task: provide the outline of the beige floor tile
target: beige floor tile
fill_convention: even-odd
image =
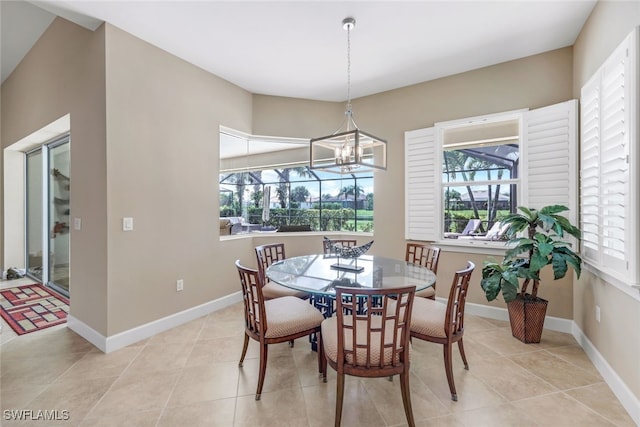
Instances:
[[[58,381],[81,380],[120,376],[124,371],[139,354],[143,348],[139,347],[127,347],[108,354],[100,352],[90,352],[85,355],[67,371],[59,377]]]
[[[86,418],[80,425],[80,427],[121,427],[125,426],[130,427],[152,427],[156,426],[162,410],[157,409],[149,411],[116,412],[98,417]]]
[[[69,369],[84,356],[82,353],[76,353],[52,355],[48,355],[45,353],[35,357],[20,359],[2,360],[0,363],[1,376],[0,381],[0,387],[4,391],[11,387],[27,384],[40,385],[48,384],[54,381]]]
[[[584,427],[606,427],[614,425],[598,414],[586,406],[573,399],[562,392],[555,393],[511,403],[519,410],[528,417],[541,426]]]
[[[451,394],[446,377],[444,363],[441,367],[432,367],[426,368],[418,367],[414,372],[419,379],[430,388],[447,410],[451,412],[456,412],[474,409],[506,403],[506,399],[471,374],[471,372],[463,369],[454,370],[454,376],[456,389],[458,397],[457,402],[451,400]],[[415,366],[416,365],[412,365],[412,370]]]
[[[274,355],[269,354],[262,394],[266,393],[290,389],[300,388],[301,384],[297,369],[292,354],[286,356]],[[257,388],[259,369],[259,359],[250,359],[245,361],[242,368],[236,366],[235,369],[239,372],[238,391],[238,396],[242,396],[255,395]]]
[[[576,344],[572,345],[550,348],[546,349],[549,353],[583,369],[590,372],[595,375],[600,375],[599,373],[582,348]]]
[[[164,408],[177,381],[180,375],[180,370],[170,372],[133,375],[119,378],[105,394],[98,404],[89,412],[88,417],[106,417],[128,412],[157,410]]]
[[[378,411],[382,416],[388,425],[396,425],[406,423],[406,417],[403,406],[399,376],[394,376],[392,382],[385,378],[364,380],[363,383],[370,397],[373,401]],[[440,401],[431,390],[415,375],[411,373],[410,378],[411,400],[413,411],[414,420],[421,420],[440,416],[450,414],[450,412]]]
[[[575,338],[570,334],[555,331],[551,330],[544,330],[542,334],[540,343],[538,345],[542,348],[547,349],[572,345],[577,345]]]
[[[353,377],[346,377],[345,384],[342,418],[342,425],[351,427],[370,426],[386,426],[385,421],[367,389],[360,379]],[[303,388],[307,412],[308,412],[311,427],[333,425],[335,420],[336,400],[336,382],[332,381],[315,387],[307,387]],[[387,381],[385,378],[380,380]]]
[[[153,336],[148,339],[148,344],[156,345],[180,343],[189,343],[195,341],[198,337],[205,321],[205,317],[202,317]]]
[[[512,361],[561,390],[565,390],[592,384],[602,381],[601,377],[594,374],[555,356],[545,350],[539,352],[522,354],[509,357]]]
[[[236,406],[234,426],[268,427],[277,426],[305,427],[309,426],[309,421],[305,405],[305,399],[301,388],[291,389],[271,392],[262,394],[261,400],[256,401],[253,395],[241,396],[236,399]]]
[[[143,373],[147,373],[169,371],[177,369],[182,369],[186,363],[193,347],[193,343],[173,343],[156,345],[149,344],[143,347],[141,351],[124,372],[124,375],[137,375]]]
[[[234,425],[235,402],[235,398],[201,402],[188,405],[177,407],[166,408],[158,422],[157,427],[179,427],[183,426],[196,427],[228,427]]]
[[[508,401],[513,401],[546,394],[558,391],[558,388],[545,381],[528,370],[505,357],[498,357],[496,358],[477,361],[473,366],[471,374],[479,379],[486,385],[498,393]]]
[[[198,366],[184,369],[180,378],[177,383],[167,404],[168,407],[174,407],[192,404],[201,402],[235,397],[237,392],[238,382],[238,368],[236,363],[232,362],[216,362],[206,366]]]
[[[497,406],[491,407],[486,407],[455,414],[454,418],[466,427],[495,427],[493,426],[507,427],[511,426],[516,427],[537,427],[540,425],[535,422],[525,413],[511,404],[505,404]]]
[[[6,386],[0,380],[0,410],[15,410],[20,408],[24,408],[49,386],[48,385],[14,384],[10,387]]]
[[[618,426],[625,426],[632,427],[636,425],[604,381],[603,382],[580,388],[566,391],[566,393],[575,399],[598,413],[611,422]]]
[[[242,334],[237,334],[236,336],[213,339],[201,339],[196,341],[186,363],[186,367],[190,367],[209,364],[215,362],[239,362],[244,342],[244,338]],[[254,342],[249,345],[245,359],[259,358],[259,346]]]
[[[499,354],[504,355],[509,355],[533,352],[541,349],[540,344],[525,344],[513,337],[510,328],[500,328],[490,331],[484,331],[473,334],[473,340],[487,346]]]
[[[416,426],[419,427],[466,427],[455,415],[446,415],[448,416],[443,416],[424,420],[416,421]]]
[[[236,337],[243,334],[245,326],[244,323],[244,314],[240,312],[241,313],[237,313],[237,318],[218,318],[211,315],[206,318],[200,331],[199,339],[213,339],[231,337]]]
[[[24,409],[42,409],[63,410],[68,411],[70,420],[77,425],[84,419],[87,414],[103,396],[115,381],[117,377],[104,378],[56,382],[50,386]]]

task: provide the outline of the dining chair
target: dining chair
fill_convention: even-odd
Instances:
[[[241,265],[238,259],[235,264],[239,273],[242,288],[245,322],[245,332],[243,349],[239,363],[239,367],[243,367],[243,362],[246,355],[250,337],[260,343],[259,375],[255,399],[260,400],[264,382],[267,364],[268,346],[275,343],[289,342],[295,339],[313,334],[315,334],[318,341],[318,371],[322,373],[324,356],[322,350],[320,329],[324,316],[315,307],[296,297],[286,296],[266,301],[263,294],[262,277],[257,270],[250,269]]]
[[[439,258],[441,250],[439,247],[416,243],[407,243],[406,246],[405,261],[425,267],[432,271],[435,275],[437,272]],[[416,297],[421,297],[435,300],[436,290],[436,282],[433,285],[423,290],[416,292]]]
[[[468,260],[466,268],[455,272],[447,303],[446,304],[425,298],[416,298],[413,305],[410,333],[411,337],[443,345],[444,361],[446,374],[451,394],[452,401],[457,401],[457,394],[454,380],[452,362],[452,353],[453,343],[457,341],[459,350],[465,369],[469,369],[463,346],[464,322],[464,312],[468,286],[475,264]]]
[[[263,293],[266,300],[274,299],[285,296],[293,296],[304,299],[309,298],[309,294],[300,291],[296,291],[273,282],[269,280],[265,273],[267,268],[275,262],[286,259],[285,251],[285,247],[284,243],[274,243],[262,245],[255,247],[255,251],[258,265],[258,271],[262,279],[263,287]]]
[[[322,369],[323,379],[326,383],[327,363],[337,372],[337,385],[335,419],[335,426],[340,426],[341,422],[344,394],[345,375],[369,378],[374,377],[389,377],[399,373],[402,398],[408,425],[415,426],[410,398],[409,375],[410,359],[409,328],[415,292],[415,286],[383,289],[336,287],[336,315],[324,320],[321,326],[324,355]]]
[[[334,254],[333,245],[339,244],[345,247],[355,247],[358,241],[354,239],[329,239],[325,238],[323,241],[323,253],[326,255],[330,255]]]

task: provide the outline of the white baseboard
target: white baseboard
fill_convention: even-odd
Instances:
[[[578,326],[574,321],[573,323],[572,334],[578,343],[583,349],[594,365],[635,423],[640,427],[640,401],[628,387],[597,349]]]
[[[237,292],[226,296],[166,317],[108,337],[102,335],[70,314],[67,318],[67,327],[75,332],[91,343],[103,352],[108,353],[114,351],[196,319],[209,314],[241,301],[242,297],[241,292]]]

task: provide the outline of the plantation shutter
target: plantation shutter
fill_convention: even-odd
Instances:
[[[567,217],[573,224],[577,224],[577,207],[576,203],[577,185],[577,100],[571,100],[566,102],[526,112],[523,119],[524,133],[524,143],[521,149],[521,160],[523,167],[524,175],[522,180],[523,202],[525,206],[538,209],[548,205],[563,205],[569,208]]]
[[[599,145],[600,123],[600,115],[599,106],[600,102],[599,79],[594,79],[581,90],[581,136],[580,193],[582,241],[582,258],[599,261],[600,209],[600,149]]]
[[[629,167],[628,163],[629,133],[626,127],[629,123],[628,110],[628,96],[625,92],[625,79],[628,62],[627,49],[618,49],[605,65],[602,70],[600,86],[601,90],[600,107],[600,166],[601,230],[603,263],[616,269],[622,268],[626,269],[625,231],[626,214],[629,204]]]
[[[640,280],[638,268],[639,239],[638,224],[638,168],[637,99],[638,77],[635,62],[637,57],[638,33],[636,28],[612,54],[581,90],[581,178],[582,208],[581,225],[584,234],[583,247],[583,258],[592,265],[626,284],[637,285]]]
[[[440,239],[440,216],[438,196],[440,185],[436,175],[438,156],[435,143],[435,132],[433,127],[419,130],[405,132],[405,239],[410,240],[436,241]]]

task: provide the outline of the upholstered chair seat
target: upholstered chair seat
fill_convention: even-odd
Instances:
[[[320,311],[314,308],[307,302],[298,298],[290,296],[284,296],[279,298],[265,301],[265,307],[267,322],[267,328],[265,332],[265,338],[279,337],[289,335],[294,335],[318,326],[324,319]]]
[[[430,299],[420,298],[415,298],[411,324],[411,331],[419,334],[444,338],[446,337],[444,326],[445,322],[447,305]]]
[[[262,289],[264,297],[267,300],[288,296],[300,298],[304,299],[310,296],[306,293],[301,291],[297,291],[278,284],[274,282],[266,282]],[[309,305],[308,303],[305,304]]]

